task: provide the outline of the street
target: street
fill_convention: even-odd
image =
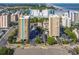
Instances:
[[[65,48],[62,48],[62,46],[56,45],[53,46],[49,46],[46,48],[35,47],[22,49],[23,48],[16,48],[14,54],[15,55],[72,55],[69,53],[68,52]]]
[[[14,28],[13,26],[11,27],[10,28],[3,36],[0,40],[0,46],[4,46],[2,47],[6,46],[8,37],[16,28]]]

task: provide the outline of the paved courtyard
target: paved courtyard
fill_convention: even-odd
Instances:
[[[23,48],[16,48],[14,54],[15,55],[70,55],[70,53],[68,53],[68,51],[64,48],[61,46],[51,46],[47,47],[43,47],[45,48],[39,47],[34,47],[22,49]]]

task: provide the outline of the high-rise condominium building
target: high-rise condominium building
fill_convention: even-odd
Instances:
[[[71,18],[70,18],[66,16],[61,16],[61,25],[64,27],[71,27]]]
[[[11,14],[11,22],[16,22],[18,19],[18,14]]]
[[[49,18],[49,35],[50,37],[54,36],[57,37],[55,36],[60,36],[60,18],[61,20],[60,16],[56,15],[50,15]]]
[[[79,12],[77,11],[75,11],[71,10],[66,12],[65,11],[64,16],[69,18],[71,20],[69,20],[71,23],[72,24],[79,22]]]
[[[9,14],[1,14],[0,17],[0,28],[8,28],[10,24],[10,19]]]
[[[42,11],[42,17],[48,18],[49,14],[47,9],[43,10]]]
[[[38,10],[33,9],[32,11],[31,9],[31,16],[36,17],[38,17],[40,13],[40,11]]]
[[[20,40],[28,42],[29,36],[29,26],[30,28],[29,20],[29,16],[25,15],[27,16],[20,15],[18,22],[19,20],[19,32],[18,37],[18,41],[22,41]]]
[[[74,21],[75,23],[79,23],[79,12],[75,12],[77,13],[74,13]]]

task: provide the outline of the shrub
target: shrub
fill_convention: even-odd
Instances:
[[[52,45],[56,43],[56,40],[52,37],[48,37],[47,42],[49,45]]]
[[[67,40],[63,40],[62,43],[64,44],[68,44],[68,41]]]
[[[0,55],[12,55],[14,53],[14,49],[7,48],[5,47],[0,47]]]
[[[35,43],[40,44],[41,44],[41,40],[38,36],[37,38],[36,36]]]

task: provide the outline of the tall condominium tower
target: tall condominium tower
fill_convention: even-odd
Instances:
[[[18,40],[20,41],[24,41],[28,42],[29,38],[29,26],[30,28],[29,20],[29,16],[26,16],[20,15],[18,22],[19,20],[19,29]]]
[[[18,14],[11,14],[11,22],[14,22],[18,21]]]
[[[54,36],[57,37],[55,36],[60,36],[60,20],[61,18],[57,15],[50,15],[49,18],[49,35],[50,37]]]
[[[61,16],[61,23],[63,27],[71,27],[71,18],[70,18],[66,16]]]
[[[8,28],[10,24],[10,17],[9,16],[11,15],[7,14],[1,14],[0,17],[0,28]]]
[[[75,23],[79,23],[79,12],[75,12],[74,15],[74,21]]]

